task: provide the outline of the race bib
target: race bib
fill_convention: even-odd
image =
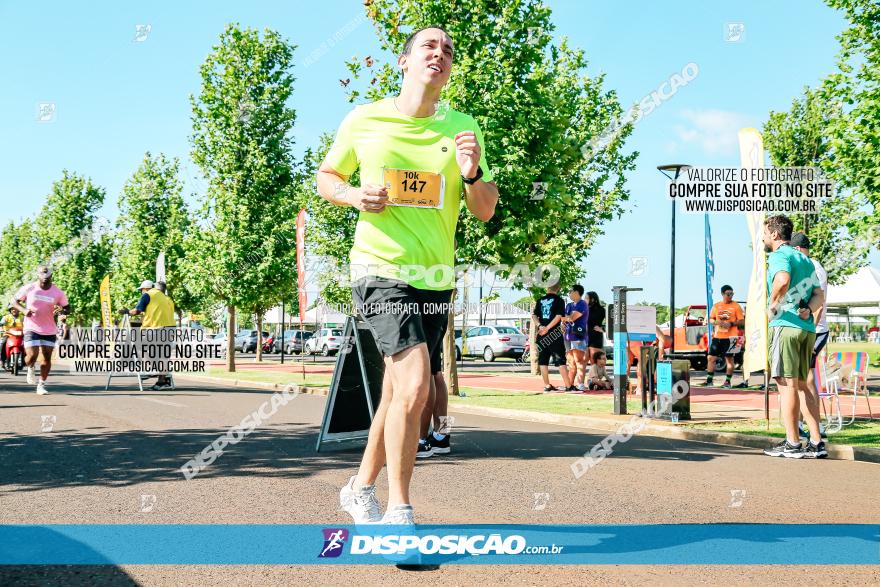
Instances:
[[[445,184],[445,177],[441,174],[423,171],[417,171],[389,168],[383,168],[383,180],[388,193],[388,205],[399,206],[442,209]]]

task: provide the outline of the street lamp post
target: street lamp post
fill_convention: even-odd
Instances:
[[[675,260],[675,242],[676,220],[676,203],[673,199],[671,203],[671,268],[670,277],[669,332],[671,341],[670,352],[670,356],[675,350]],[[685,164],[665,164],[657,167],[657,169],[673,182],[677,180],[682,169],[689,168],[692,166]]]

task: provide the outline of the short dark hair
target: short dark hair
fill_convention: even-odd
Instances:
[[[780,214],[767,218],[764,223],[767,228],[770,232],[777,232],[782,240],[787,242],[791,239],[793,228],[793,222],[786,216]]]
[[[439,26],[425,26],[427,27],[420,28],[416,30],[408,36],[404,44],[402,51],[402,55],[409,55],[411,51],[416,36],[421,32],[425,30],[432,29],[436,29],[440,30],[445,34],[451,38],[451,35],[443,28]]]
[[[605,357],[605,352],[601,350],[599,350],[593,353],[592,359],[593,361],[597,361],[600,359]]]
[[[729,285],[723,285],[720,290],[722,294],[726,293],[727,291],[731,291],[734,289]]]
[[[578,284],[574,284],[570,289],[569,291],[577,291],[580,296],[583,297],[584,291],[584,289],[582,285]]]

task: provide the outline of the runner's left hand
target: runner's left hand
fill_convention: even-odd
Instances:
[[[808,308],[799,308],[798,311],[798,315],[802,320],[806,320],[810,319],[812,313],[811,312]]]
[[[456,161],[459,166],[462,176],[469,178],[476,176],[479,164],[481,151],[479,144],[473,131],[462,131],[455,136],[456,148]]]

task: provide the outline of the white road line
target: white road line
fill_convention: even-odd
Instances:
[[[186,408],[186,405],[173,402],[146,397],[132,396],[134,399],[138,399],[143,401],[147,401],[163,405]]]

